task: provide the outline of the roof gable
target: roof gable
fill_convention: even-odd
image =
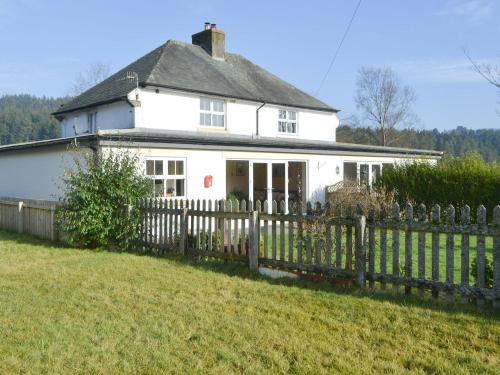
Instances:
[[[135,87],[135,82],[124,79],[128,71],[137,72],[140,86],[155,86],[253,101],[334,112],[336,110],[263,69],[238,54],[226,53],[226,60],[214,59],[199,46],[175,41],[169,41],[162,45],[75,98],[54,113],[59,114],[95,105],[119,100],[127,96]]]

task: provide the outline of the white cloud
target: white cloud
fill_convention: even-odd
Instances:
[[[390,65],[405,79],[416,81],[447,83],[483,82],[484,80],[474,69],[470,61],[465,57],[463,58],[445,61],[441,61],[429,59],[425,60],[400,61]],[[477,64],[489,64],[496,65],[500,64],[500,56],[493,58],[476,59]]]
[[[494,6],[492,0],[449,0],[441,10],[436,13],[437,15],[458,17],[470,23],[479,23],[491,17],[494,12]]]

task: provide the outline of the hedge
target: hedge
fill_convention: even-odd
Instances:
[[[481,203],[487,208],[488,216],[491,216],[494,207],[500,203],[500,163],[485,163],[478,154],[470,154],[465,157],[446,157],[433,164],[424,161],[401,164],[392,169],[386,169],[377,182],[377,187],[394,194],[396,200],[402,205],[411,202],[415,204],[424,203],[429,207],[435,204],[440,204],[442,208],[452,204],[458,209],[466,204],[470,206],[473,214]]]

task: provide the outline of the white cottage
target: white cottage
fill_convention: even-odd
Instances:
[[[0,147],[0,196],[42,199],[53,199],[60,196],[59,181],[67,162],[62,156],[68,144],[76,138],[81,146],[93,151],[108,148],[127,147],[136,151],[143,159],[145,174],[151,178],[157,196],[190,199],[220,199],[232,194],[248,200],[302,200],[323,201],[325,187],[346,179],[354,179],[361,183],[372,184],[385,166],[409,159],[438,159],[442,153],[433,151],[336,143],[336,130],[339,124],[337,110],[287,83],[239,55],[225,51],[225,34],[213,24],[206,23],[204,30],[192,36],[192,44],[170,40],[69,102],[53,114],[61,121],[62,138]]]

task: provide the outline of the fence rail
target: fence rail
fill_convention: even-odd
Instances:
[[[387,288],[389,284],[398,294],[404,287],[404,293],[411,294],[416,289],[422,296],[427,289],[436,298],[441,292],[451,300],[458,296],[463,301],[475,300],[479,305],[491,300],[495,307],[500,307],[500,205],[494,208],[492,222],[487,223],[486,208],[481,206],[477,209],[474,223],[469,206],[461,207],[458,221],[456,209],[452,206],[445,208],[445,215],[441,215],[441,207],[435,205],[430,211],[423,205],[418,206],[416,216],[412,205],[407,205],[402,211],[396,203],[389,210],[344,212],[338,207],[289,204],[286,208],[284,202],[259,202],[251,203],[220,200],[212,201],[189,201],[148,199],[140,202],[135,207],[140,213],[143,245],[161,251],[179,251],[186,254],[248,261],[253,269],[259,264],[304,274],[317,274],[337,278],[347,278],[361,286]]]
[[[24,233],[36,236],[44,239],[57,240],[58,236],[55,219],[55,212],[60,202],[52,201],[24,199],[0,197],[0,229],[15,231],[19,233]]]

